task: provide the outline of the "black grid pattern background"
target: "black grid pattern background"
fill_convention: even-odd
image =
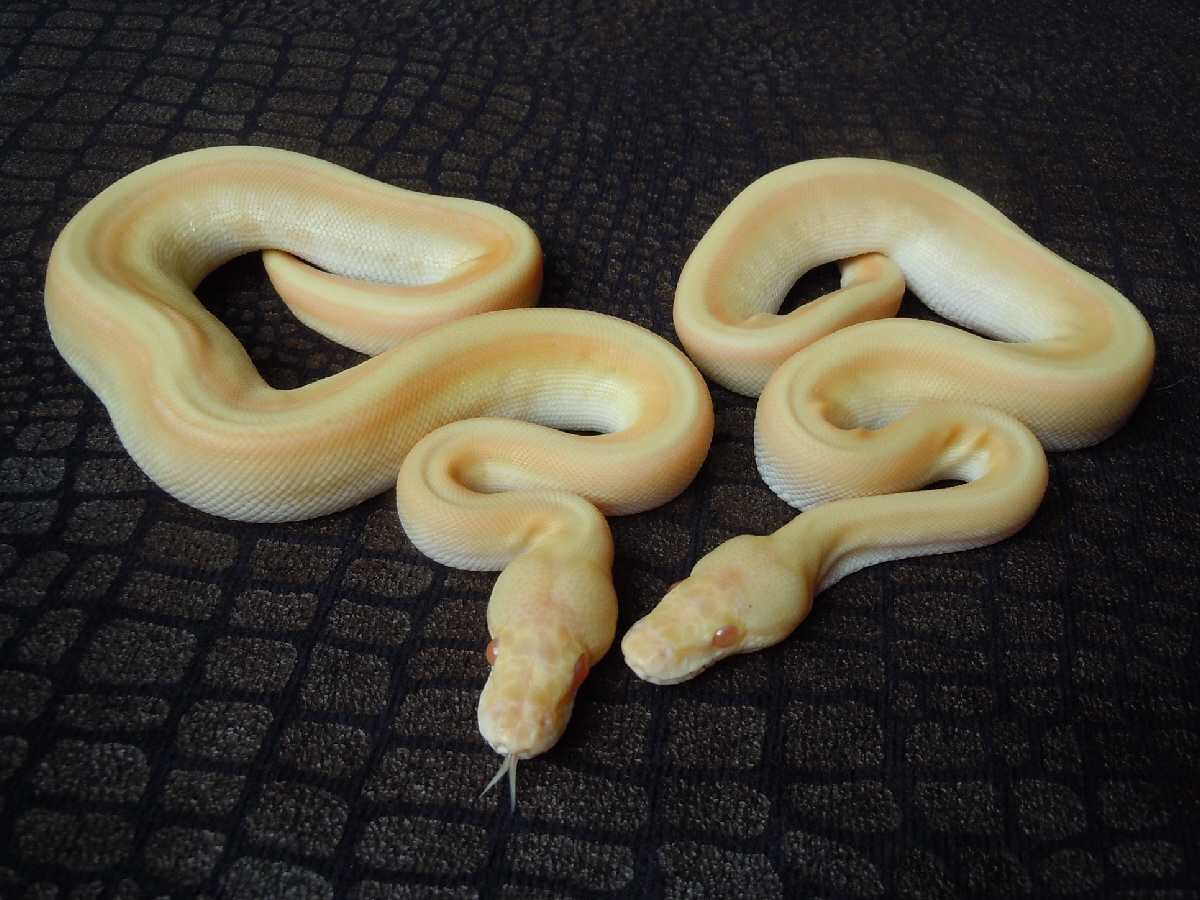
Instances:
[[[1183,900],[1200,896],[1200,764],[1197,288],[1200,284],[1200,20],[1185,2],[806,2],[335,0],[54,0],[0,6],[0,896],[19,898],[285,897],[522,900],[613,897],[1112,897]],[[875,566],[822,595],[810,620],[786,643],[668,689],[639,683],[614,651],[594,670],[560,746],[522,767],[517,815],[501,795],[477,796],[499,762],[478,737],[473,712],[486,673],[484,607],[493,578],[435,566],[406,543],[388,495],[327,519],[287,526],[238,525],[189,510],[150,485],[119,447],[102,406],[56,355],[40,305],[46,258],[59,229],[95,193],[132,169],[187,148],[233,143],[274,145],[325,158],[395,185],[486,200],[518,213],[539,233],[547,258],[543,304],[602,310],[671,337],[672,289],[686,255],[726,203],[759,174],[804,158],[839,155],[887,157],[942,173],[980,193],[1041,241],[1129,295],[1153,326],[1160,352],[1149,394],[1125,429],[1097,448],[1051,457],[1051,487],[1038,517],[1017,537],[982,551]],[[717,431],[711,455],[694,485],[667,507],[613,522],[622,632],[711,547],[736,533],[770,531],[792,515],[759,481],[752,458],[753,403],[716,388]],[[300,385],[360,359],[298,325],[272,294],[257,258],[239,259],[210,276],[200,290],[276,387]]]

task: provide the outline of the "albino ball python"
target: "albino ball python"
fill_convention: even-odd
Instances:
[[[738,536],[709,553],[621,642],[626,661],[641,677],[659,683],[681,682],[724,656],[768,646],[785,638],[807,616],[815,593],[864,566],[890,559],[976,547],[1001,539],[1021,528],[1038,507],[1047,482],[1046,449],[1072,449],[1101,441],[1122,425],[1142,396],[1150,378],[1154,351],[1152,332],[1139,312],[1117,291],[1038,244],[982,199],[949,180],[882,160],[831,159],[800,163],[766,175],[734,199],[701,240],[683,269],[676,292],[675,323],[681,341],[704,373],[735,392],[760,396],[755,423],[755,455],[764,480],[784,500],[805,512],[771,536]],[[782,317],[774,314],[792,283],[813,265],[843,259],[842,289]],[[929,321],[876,319],[896,313],[905,281],[930,308],[988,338]],[[923,493],[917,489],[943,479],[966,483]]]
[[[684,355],[664,340],[628,322],[579,310],[518,308],[535,302],[541,285],[541,250],[530,228],[507,212],[482,203],[416,194],[376,182],[331,164],[280,150],[242,147],[201,150],[154,163],[115,183],[86,205],[66,226],[52,252],[44,294],[51,333],[64,358],[104,402],[127,451],[156,483],[184,502],[216,515],[248,521],[285,521],[319,516],[350,506],[396,483],[400,517],[415,546],[437,561],[463,568],[501,570],[488,609],[492,670],[479,703],[480,732],[504,758],[515,794],[515,761],[548,750],[564,730],[580,682],[613,641],[617,611],[611,579],[612,542],[604,515],[639,512],[672,499],[691,481],[708,451],[713,408],[703,379]],[[302,320],[331,338],[377,356],[355,367],[291,391],[270,389],[233,335],[196,300],[193,290],[206,273],[236,255],[263,248],[302,255],[327,273],[280,252],[267,253],[269,271],[283,298]],[[554,429],[602,432],[587,437]]]

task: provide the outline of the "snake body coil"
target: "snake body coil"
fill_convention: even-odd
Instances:
[[[785,638],[808,613],[815,593],[857,569],[883,560],[982,546],[1014,533],[1035,513],[1048,479],[1043,449],[1077,449],[1105,439],[1130,416],[1150,380],[1155,345],[1148,325],[1133,305],[1109,285],[1048,251],[975,194],[945,179],[907,166],[875,160],[831,159],[798,163],[765,176],[736,197],[701,240],[683,268],[676,293],[675,321],[682,343],[705,374],[732,390],[759,398],[755,424],[755,453],[762,477],[781,498],[805,512],[771,536],[738,536],[711,553],[622,639],[626,660],[640,676],[661,683],[683,681],[724,656],[767,646]],[[774,314],[795,279],[816,264],[842,259],[842,289],[784,316]],[[905,282],[928,307],[979,334],[928,321],[881,319],[897,312]],[[966,482],[935,491],[917,490],[942,479]]]
[[[153,481],[184,502],[220,516],[251,521],[284,521],[324,515],[396,486],[401,520],[417,547],[438,561],[465,568],[503,569],[488,607],[494,665],[480,703],[480,729],[512,772],[515,761],[544,751],[563,733],[578,684],[613,641],[617,613],[611,580],[612,541],[603,515],[637,512],[670,500],[691,481],[707,451],[712,429],[711,400],[696,368],[670,344],[631,323],[583,311],[520,308],[535,302],[541,285],[541,250],[533,233],[515,216],[483,203],[421,195],[380,184],[331,164],[283,151],[244,147],[202,150],[157,162],[115,183],[83,208],[63,230],[50,259],[44,299],[52,336],[63,356],[105,403],[121,441]],[[299,317],[327,336],[378,356],[293,391],[269,388],[233,335],[198,302],[192,291],[206,273],[237,254],[266,247],[272,281]]]

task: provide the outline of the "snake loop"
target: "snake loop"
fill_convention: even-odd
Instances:
[[[617,620],[611,577],[612,541],[604,516],[642,511],[672,499],[692,480],[707,451],[712,429],[712,403],[700,374],[679,350],[634,324],[585,311],[528,308],[540,291],[542,259],[537,238],[517,217],[484,203],[416,194],[380,184],[331,164],[279,150],[241,147],[200,150],[151,164],[108,187],[73,218],[54,244],[44,298],[52,337],[65,359],[104,402],[124,447],[154,481],[181,501],[216,515],[260,523],[310,518],[348,507],[395,484],[402,523],[418,548],[439,562],[466,568],[501,569],[488,609],[496,662],[479,703],[480,730],[514,772],[515,760],[546,751],[563,732],[580,679],[611,645]],[[274,390],[263,381],[239,342],[193,295],[206,273],[238,254],[265,248],[273,283],[301,319],[334,340],[377,355],[361,364],[293,390]]]
[[[945,179],[907,166],[875,160],[833,159],[798,163],[760,178],[730,203],[698,244],[679,276],[674,322],[682,343],[705,374],[734,391],[759,397],[755,423],[755,460],[766,483],[802,514],[771,536],[738,536],[711,553],[622,639],[624,658],[641,677],[663,684],[687,679],[722,657],[767,646],[785,638],[808,613],[815,593],[864,566],[890,559],[982,546],[1013,534],[1035,513],[1048,481],[1044,451],[1086,447],[1111,435],[1134,410],[1150,379],[1155,346],[1147,323],[1131,303],[1108,284],[1051,253],[975,194]],[[810,267],[841,259],[842,289],[784,316],[775,315],[790,285]],[[931,309],[978,334],[931,321],[883,319],[897,310],[905,282]],[[917,490],[942,479],[965,483],[936,490]]]

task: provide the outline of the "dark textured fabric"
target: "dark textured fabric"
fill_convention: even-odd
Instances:
[[[581,2],[278,0],[57,0],[0,6],[0,779],[0,896],[19,898],[261,897],[528,900],[561,897],[1056,897],[1197,898],[1200,887],[1200,725],[1198,721],[1197,290],[1200,285],[1200,29],[1189,4],[1056,2]],[[1050,491],[1034,522],[1016,537],[982,551],[875,566],[830,590],[792,639],[672,688],[639,683],[614,651],[593,671],[561,745],[521,767],[518,813],[499,792],[478,796],[499,761],[478,737],[473,710],[486,673],[484,607],[493,578],[432,565],[404,540],[389,495],[323,520],[287,526],[244,526],[193,512],[152,487],[120,448],[101,404],[66,367],[49,340],[40,297],[50,245],[71,214],[102,188],[136,167],[184,149],[234,143],[274,145],[324,157],[395,185],[492,201],[521,215],[541,236],[547,261],[543,304],[596,309],[631,319],[671,338],[672,290],[687,254],[728,201],[757,176],[796,160],[837,154],[887,157],[943,173],[985,196],[1042,242],[1124,291],[1152,322],[1160,353],[1150,391],[1126,428],[1097,448],[1052,456]],[[763,486],[752,463],[752,402],[718,389],[713,452],[695,484],[665,508],[614,522],[622,632],[707,550],[736,532],[772,530],[793,514]],[[200,290],[276,387],[298,385],[359,360],[296,323],[272,294],[256,257],[215,272]]]

